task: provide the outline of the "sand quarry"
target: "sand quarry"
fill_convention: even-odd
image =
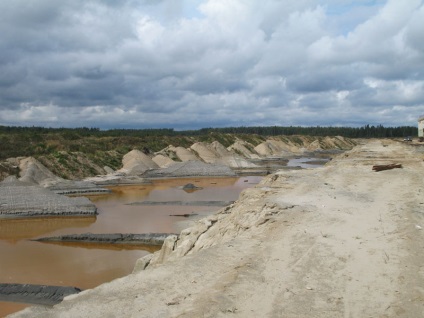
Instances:
[[[256,187],[244,191],[238,201],[184,230],[179,237],[173,236],[167,238],[161,250],[138,261],[133,274],[68,297],[61,303],[51,308],[31,307],[10,317],[207,317],[424,317],[424,208],[423,147],[390,140],[372,140],[338,156],[322,168],[299,170],[282,170],[268,176]],[[372,170],[372,165],[402,163],[402,168],[376,172]]]

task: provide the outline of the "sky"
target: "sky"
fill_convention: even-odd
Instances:
[[[0,0],[0,125],[17,126],[122,128],[160,128],[195,129],[209,127],[268,126],[353,126],[374,125],[395,126],[416,125],[418,117],[424,114],[424,0],[134,0]]]

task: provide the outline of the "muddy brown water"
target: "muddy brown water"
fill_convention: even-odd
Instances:
[[[96,218],[61,218],[10,220],[0,220],[0,283],[23,283],[68,286],[74,286],[83,289],[92,288],[105,282],[130,274],[137,259],[153,251],[151,248],[139,249],[132,247],[106,247],[101,245],[83,244],[49,244],[29,241],[34,238],[67,234],[90,233],[178,233],[192,221],[217,211],[220,207],[190,206],[157,206],[125,205],[128,203],[146,200],[153,201],[227,201],[236,200],[243,189],[254,186],[262,177],[254,176],[238,178],[203,178],[156,180],[150,185],[139,185],[114,187],[111,194],[89,197],[97,206],[99,214]],[[13,303],[0,302],[0,317],[22,309],[29,305]],[[187,192],[178,187],[191,183],[204,189]],[[188,218],[170,215],[186,214],[194,212],[197,216]]]

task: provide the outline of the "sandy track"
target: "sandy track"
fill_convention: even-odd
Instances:
[[[12,317],[424,317],[424,194],[423,155],[410,145],[389,141],[372,141],[344,154],[325,167],[308,170],[282,171],[270,176],[254,189],[248,189],[230,211],[221,211],[217,220],[209,230],[200,236],[192,252],[185,256],[150,266],[145,270],[71,297],[51,310],[40,308],[28,309]],[[377,172],[372,172],[372,164],[402,163],[403,168]]]

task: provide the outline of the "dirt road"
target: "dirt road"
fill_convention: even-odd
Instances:
[[[424,152],[413,146],[394,141],[376,140],[355,148],[321,168],[306,170],[282,171],[268,177],[255,188],[246,190],[231,209],[222,209],[215,218],[210,218],[208,227],[198,224],[184,237],[145,270],[70,297],[52,309],[32,308],[11,316],[18,317],[288,317],[424,317]],[[372,171],[373,164],[401,163],[403,168],[378,172]]]

